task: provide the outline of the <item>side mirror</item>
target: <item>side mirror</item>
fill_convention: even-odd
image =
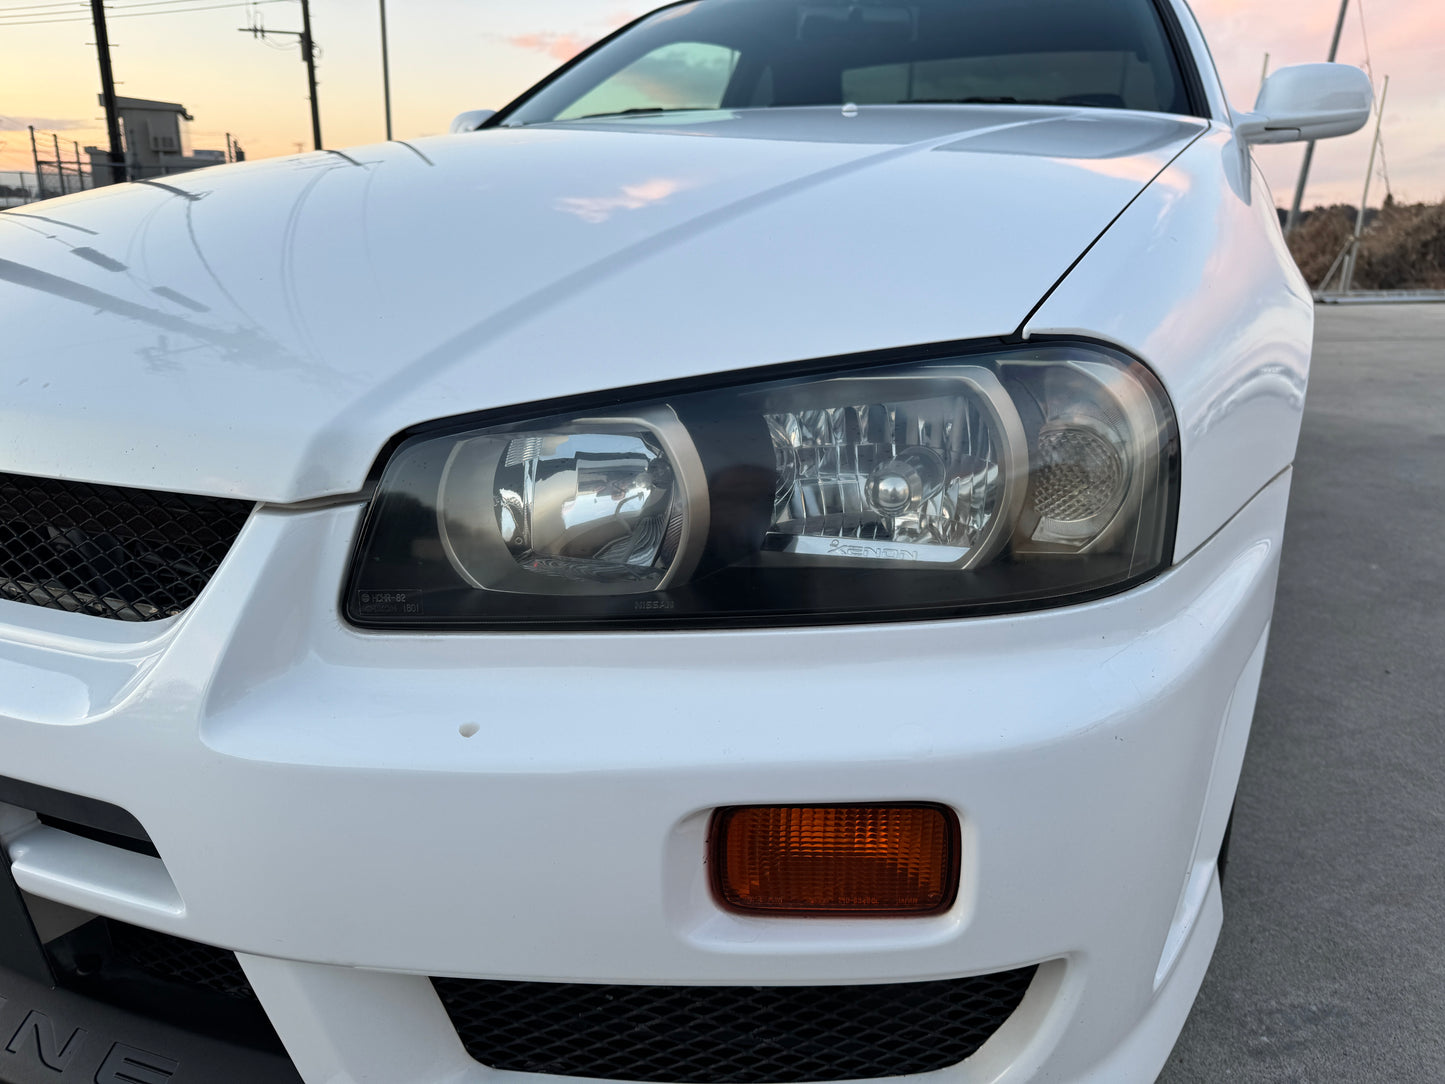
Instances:
[[[1254,112],[1236,118],[1236,132],[1242,141],[1254,144],[1269,144],[1319,140],[1348,135],[1360,130],[1370,118],[1374,101],[1373,88],[1367,75],[1358,68],[1344,64],[1316,63],[1283,68],[1268,77],[1260,93]]]
[[[450,132],[454,134],[476,131],[496,114],[496,110],[483,109],[463,112],[454,118],[450,126]]]

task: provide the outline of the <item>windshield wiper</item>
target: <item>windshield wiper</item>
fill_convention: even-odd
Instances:
[[[609,112],[590,114],[574,118],[567,118],[578,120],[625,116],[657,114],[675,112],[700,111],[707,111],[707,107],[641,107]]]

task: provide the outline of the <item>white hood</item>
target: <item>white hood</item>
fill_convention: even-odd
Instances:
[[[1061,275],[1205,124],[1140,114],[1024,108],[877,107],[846,116],[836,108],[705,114],[493,131],[265,161],[107,189],[0,213],[0,471],[280,502],[355,492],[397,431],[436,418],[555,397],[787,361],[1013,333]]]

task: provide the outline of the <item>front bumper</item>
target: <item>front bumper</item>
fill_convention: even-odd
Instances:
[[[1043,964],[1024,1005],[980,1053],[946,1074],[958,1082],[1153,1080],[1201,982],[1221,916],[1213,866],[1242,760],[1271,614],[1289,475],[1274,481],[1197,553],[1143,588],[1089,605],[1016,617],[878,627],[674,634],[556,635],[394,635],[357,632],[339,622],[336,596],[360,509],[259,510],[199,603],[159,630],[0,603],[0,740],[7,776],[114,803],[139,818],[161,857],[141,856],[33,823],[7,840],[17,884],[31,895],[237,952],[264,1006],[307,1081],[456,1082],[500,1076],[467,1058],[426,976],[671,985],[820,985],[941,979]],[[718,910],[707,888],[704,855],[709,812],[723,804],[938,801],[956,808],[964,828],[961,894],[948,914],[926,919],[805,921],[738,917]]]

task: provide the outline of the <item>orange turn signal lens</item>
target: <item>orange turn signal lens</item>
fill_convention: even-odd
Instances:
[[[717,811],[712,828],[712,873],[716,895],[731,910],[748,913],[849,916],[872,915],[895,916],[936,914],[951,906],[958,892],[959,820],[950,809],[934,805],[910,805],[733,807]]]

